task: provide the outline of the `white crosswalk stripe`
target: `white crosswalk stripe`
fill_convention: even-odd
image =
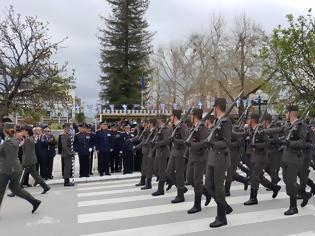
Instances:
[[[216,204],[212,200],[208,207],[204,207],[202,212],[191,216],[185,212],[192,207],[194,194],[193,189],[189,186],[189,191],[185,194],[186,198],[186,202],[178,204],[171,204],[169,200],[176,196],[176,188],[162,196],[152,198],[151,193],[156,190],[156,183],[153,183],[153,188],[150,190],[143,191],[138,187],[133,186],[140,180],[134,179],[132,180],[119,180],[101,183],[80,184],[79,188],[77,188],[78,204],[78,208],[77,219],[78,227],[82,228],[81,233],[82,236],[97,236],[148,235],[152,236],[159,235],[200,235],[207,235],[211,229],[209,227],[209,223],[214,220],[216,213]],[[299,214],[288,217],[282,213],[286,211],[289,204],[289,199],[285,192],[285,187],[281,181],[282,189],[275,200],[271,198],[272,192],[266,192],[262,186],[258,197],[259,205],[255,206],[243,206],[243,203],[249,199],[249,191],[243,191],[243,185],[239,184],[233,184],[231,188],[232,197],[227,198],[227,202],[234,208],[234,212],[227,216],[228,222],[228,226],[216,230],[224,232],[228,230],[233,230],[239,227],[256,227],[261,224],[277,222],[284,224],[299,224],[299,219],[303,218],[305,222],[311,221],[315,222],[315,214],[314,199],[311,200],[309,206],[303,208],[299,208]],[[280,234],[278,231],[276,235],[287,236],[310,236],[315,235],[313,229],[310,225],[309,228],[302,228],[298,231],[290,231],[290,228],[283,227]],[[92,230],[95,225],[105,225],[102,227],[97,227],[98,230]],[[264,235],[266,228],[262,231],[254,234]],[[232,235],[242,235],[236,232]]]

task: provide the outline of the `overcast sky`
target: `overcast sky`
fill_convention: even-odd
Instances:
[[[100,75],[99,62],[99,42],[96,36],[98,32],[98,28],[103,26],[99,16],[101,15],[106,16],[110,13],[110,9],[105,0],[0,0],[1,13],[12,4],[17,12],[26,15],[38,16],[39,20],[50,23],[50,32],[54,39],[58,40],[69,37],[64,44],[65,48],[61,50],[58,54],[57,60],[61,63],[67,60],[70,64],[69,68],[74,68],[76,71],[77,83],[76,95],[84,100],[86,105],[90,104],[95,107],[98,99],[99,86],[97,82]],[[315,8],[315,0],[151,0],[150,8],[147,13],[147,19],[150,25],[150,30],[156,33],[153,44],[156,47],[182,41],[192,32],[203,32],[207,30],[211,16],[214,14],[220,14],[225,17],[227,24],[232,24],[235,18],[244,12],[262,26],[267,31],[268,31],[280,24],[284,25],[286,23],[285,14],[292,13],[296,15],[305,14],[309,8]]]

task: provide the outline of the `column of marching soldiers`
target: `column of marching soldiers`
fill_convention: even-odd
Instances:
[[[295,105],[286,106],[286,121],[280,119],[282,114],[274,118],[267,113],[269,104],[261,115],[255,112],[249,113],[249,105],[237,121],[231,119],[230,114],[237,102],[238,96],[228,108],[225,98],[217,98],[213,107],[204,117],[202,109],[194,108],[190,109],[184,114],[179,110],[173,110],[171,116],[161,115],[157,118],[144,120],[136,132],[131,131],[127,124],[124,131],[118,135],[117,130],[109,130],[106,122],[100,123],[100,128],[95,134],[83,131],[86,124],[81,125],[81,132],[74,135],[69,124],[64,125],[64,132],[60,137],[60,151],[63,162],[63,176],[65,180],[65,186],[73,186],[69,179],[73,176],[73,168],[74,152],[79,153],[80,165],[80,177],[88,176],[91,171],[91,153],[95,150],[98,157],[98,170],[100,175],[110,175],[110,166],[114,172],[115,166],[119,169],[122,163],[124,173],[131,173],[133,169],[133,158],[136,152],[142,151],[141,179],[138,185],[143,190],[150,189],[153,175],[158,178],[158,190],[151,194],[155,196],[164,195],[166,185],[168,190],[175,185],[177,189],[177,195],[172,203],[180,203],[185,201],[184,195],[188,191],[186,185],[191,185],[194,189],[194,204],[187,214],[193,214],[201,211],[201,200],[204,195],[206,199],[205,206],[213,199],[217,205],[217,216],[209,227],[220,227],[228,224],[226,216],[233,211],[225,197],[230,196],[231,183],[235,181],[243,183],[245,192],[250,187],[250,198],[243,205],[248,206],[258,204],[258,199],[257,195],[260,184],[269,190],[272,198],[276,198],[281,188],[278,184],[282,178],[285,184],[286,192],[289,197],[289,208],[284,214],[289,215],[298,214],[297,200],[301,200],[301,207],[305,207],[315,192],[315,185],[309,176],[311,166],[314,170],[314,158],[313,154],[315,139],[314,133],[315,129],[311,121],[307,123],[309,105],[298,118],[299,108]],[[22,164],[27,173],[31,174],[37,183],[43,187],[43,194],[50,189],[36,171],[36,159],[32,127],[25,126],[22,130],[24,141],[23,145],[17,140],[15,125],[7,121],[4,125],[5,138],[0,146],[0,207],[7,184],[14,194],[27,200],[34,206],[32,212],[36,211],[40,203],[20,186],[20,182],[24,177],[25,173],[21,176],[22,168],[18,158],[19,147],[23,147]],[[123,157],[121,162],[112,158],[113,147],[111,141],[114,135],[121,136],[123,141],[120,153]],[[282,168],[282,177],[278,176]],[[312,191],[307,192],[307,185]],[[111,161],[117,162],[114,166]],[[264,176],[269,174],[270,178]]]
[[[134,138],[141,141],[135,148],[142,148],[143,157],[141,169],[142,176],[138,185],[143,190],[152,188],[151,181],[154,174],[158,179],[158,190],[152,193],[153,196],[164,195],[164,189],[166,184],[168,191],[174,184],[177,189],[177,196],[170,202],[174,204],[184,202],[187,189],[184,184],[194,187],[194,204],[187,214],[193,214],[201,211],[201,200],[204,195],[206,199],[205,206],[213,199],[217,206],[217,215],[214,222],[210,223],[211,228],[227,225],[227,215],[233,211],[226,198],[230,193],[231,182],[236,181],[242,183],[245,191],[250,187],[249,201],[244,202],[244,206],[257,205],[259,199],[257,195],[260,184],[272,192],[270,197],[275,199],[281,189],[279,171],[282,167],[282,176],[289,199],[289,209],[283,213],[287,216],[298,214],[297,199],[301,200],[301,207],[305,207],[315,193],[315,184],[309,177],[310,167],[314,167],[313,145],[315,141],[314,136],[315,129],[311,123],[306,123],[309,107],[298,118],[298,106],[290,105],[286,107],[286,121],[280,120],[281,114],[274,118],[267,113],[268,105],[260,117],[255,111],[248,115],[250,106],[248,106],[238,120],[232,123],[229,115],[236,103],[237,98],[231,107],[227,108],[227,103],[225,99],[219,97],[215,102],[213,109],[203,118],[203,110],[196,108],[190,109],[182,116],[182,110],[173,110],[171,117],[161,115],[158,119],[152,119],[144,122],[142,132]],[[184,123],[189,113],[191,113],[190,124]],[[312,191],[305,191],[308,185]],[[269,179],[265,177],[265,173],[269,175]],[[245,173],[240,176],[240,171]],[[245,151],[245,155],[240,155]]]

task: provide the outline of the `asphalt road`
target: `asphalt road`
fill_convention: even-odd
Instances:
[[[289,200],[283,187],[276,200],[271,199],[271,193],[261,188],[258,196],[259,205],[246,207],[242,205],[249,197],[249,191],[244,192],[243,186],[236,183],[232,185],[232,196],[227,199],[235,211],[228,218],[228,226],[218,229],[210,229],[208,225],[214,218],[216,214],[216,208],[213,202],[207,207],[203,207],[202,212],[194,215],[189,215],[185,212],[193,205],[193,191],[190,186],[186,198],[186,202],[174,205],[169,203],[176,194],[175,187],[163,196],[154,198],[150,195],[156,188],[155,182],[153,190],[141,191],[133,185],[139,180],[133,179],[78,184],[72,188],[55,185],[47,195],[41,195],[39,187],[26,189],[42,200],[42,204],[36,214],[31,215],[31,205],[19,198],[5,198],[0,214],[0,236],[13,236],[17,235],[30,236],[54,236],[89,235],[93,236],[146,235],[152,236],[181,235],[234,235],[251,235],[260,236],[273,235],[280,236],[284,235],[315,236],[315,200],[314,196],[306,208],[299,208],[299,214],[291,217],[284,216],[283,212],[288,208]]]

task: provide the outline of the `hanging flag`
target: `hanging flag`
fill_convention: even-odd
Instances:
[[[127,106],[128,105],[124,104],[122,106],[125,112],[127,111]]]
[[[145,88],[145,81],[143,76],[140,77],[141,90],[144,90]]]

